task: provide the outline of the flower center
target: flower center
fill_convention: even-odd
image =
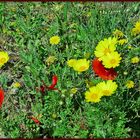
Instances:
[[[104,53],[106,56],[108,52],[109,53],[110,53],[110,49],[109,48],[105,48]]]
[[[96,94],[92,94],[91,97],[93,99],[97,99],[98,97],[98,95]]]
[[[82,71],[86,69],[86,67],[85,66],[81,66],[80,69],[80,71]]]
[[[113,64],[117,61],[114,59],[113,59],[109,62],[112,64]]]
[[[6,59],[5,58],[1,58],[0,61],[0,63],[5,63],[6,61]]]
[[[107,95],[111,92],[109,90],[105,90],[103,91],[104,95]]]

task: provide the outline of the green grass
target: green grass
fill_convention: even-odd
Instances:
[[[67,2],[57,3],[52,2],[44,3],[33,3],[0,3],[0,49],[8,52],[10,59],[7,64],[0,69],[0,84],[5,92],[5,99],[2,107],[0,110],[0,137],[17,138],[36,138],[51,137],[58,138],[62,137],[69,138],[127,138],[129,137],[136,138],[140,137],[140,130],[139,126],[140,118],[140,68],[139,64],[132,65],[130,61],[133,56],[140,56],[140,49],[139,36],[135,38],[131,36],[131,31],[136,21],[140,20],[140,13],[139,9],[140,3],[131,2],[127,3],[123,2],[85,3],[76,2],[74,3]],[[121,29],[129,40],[128,44],[124,45],[118,49],[123,58],[120,65],[117,69],[119,74],[116,80],[118,87],[117,91],[110,97],[103,97],[100,103],[86,103],[84,99],[84,92],[88,89],[85,82],[86,80],[95,84],[102,80],[94,74],[90,66],[89,70],[80,74],[79,74],[67,65],[67,60],[73,58],[77,59],[84,58],[86,53],[90,53],[89,60],[95,59],[94,52],[98,42],[106,38],[110,37],[115,29]],[[54,74],[58,76],[57,88],[63,92],[53,91],[47,91],[43,97],[40,92],[36,92],[36,87],[40,87],[42,79],[47,85],[51,84],[52,77]],[[50,37],[55,35],[57,35],[62,39],[58,45],[51,45],[49,42]],[[125,87],[125,83],[129,79],[135,81],[135,86],[132,90]],[[31,115],[36,117],[40,114],[42,115],[39,119],[42,124],[38,125],[28,118]],[[55,56],[57,60],[49,66],[45,62],[49,56]],[[13,82],[20,82],[22,86],[15,91],[11,86]],[[70,90],[73,88],[78,88],[78,92],[71,97]],[[132,50],[126,49],[129,44],[133,46]],[[125,70],[129,73],[126,75],[122,74]]]

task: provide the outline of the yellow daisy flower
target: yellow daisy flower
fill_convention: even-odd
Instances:
[[[50,38],[50,44],[55,45],[57,45],[60,41],[60,37],[58,36],[54,36]]]
[[[129,41],[126,39],[120,39],[119,41],[118,39],[118,44],[121,45],[123,45],[127,43]]]
[[[107,39],[103,39],[105,40],[99,42],[94,53],[96,54],[94,55],[100,59],[98,60],[102,60],[102,57],[107,55],[107,54],[115,51],[116,50],[116,46],[115,46],[117,43],[117,39],[115,38],[111,38],[111,37]]]
[[[56,119],[57,118],[57,114],[55,113],[53,113],[52,116],[53,119]]]
[[[80,59],[75,62],[77,63],[74,63],[73,68],[75,71],[82,72],[88,70],[90,61],[88,59],[88,61],[85,59]]]
[[[137,21],[134,28],[132,30],[132,35],[137,36],[135,35],[140,34],[140,21]]]
[[[70,91],[71,94],[73,94],[77,93],[77,88],[72,88]]]
[[[16,82],[12,84],[12,87],[17,88],[21,87],[21,84],[18,82]]]
[[[126,82],[126,87],[129,88],[133,88],[134,86],[134,82],[130,80]]]
[[[109,54],[108,54],[102,58],[103,61],[103,65],[107,68],[115,68],[115,67],[119,66],[120,60],[123,58],[121,58],[119,53],[117,52],[113,52]]]
[[[124,35],[123,32],[117,29],[113,32],[113,35],[118,38],[121,37],[125,36]]]
[[[85,96],[86,102],[92,102],[96,103],[99,102],[102,96],[102,95],[98,87],[94,86],[88,89],[90,90],[85,92]]]
[[[118,86],[115,81],[114,83],[112,80],[108,80],[107,82],[104,81],[97,84],[97,86],[101,91],[104,96],[111,96],[114,92],[114,90],[115,92]]]
[[[71,59],[67,61],[68,66],[71,67],[72,67],[76,64],[77,60],[75,59]]]
[[[46,59],[46,63],[49,65],[53,63],[55,63],[53,62],[57,59],[56,58],[55,56],[50,56]]]
[[[132,49],[133,47],[132,46],[128,46],[128,49]]]
[[[8,53],[3,51],[0,51],[0,69],[6,62],[7,64],[7,62],[9,59]]]
[[[131,60],[131,64],[132,62],[134,64],[139,62],[140,61],[139,57],[135,56],[137,57],[133,57]]]

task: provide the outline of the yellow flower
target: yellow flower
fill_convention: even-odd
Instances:
[[[126,75],[129,73],[125,71],[124,70],[123,74]]]
[[[97,86],[101,91],[104,96],[111,96],[114,92],[114,90],[115,92],[118,86],[115,81],[114,83],[112,80],[108,80],[107,82],[101,82],[97,84]]]
[[[75,94],[77,92],[77,88],[72,88],[70,91],[71,94]]]
[[[121,45],[125,44],[129,41],[126,39],[120,39],[119,41],[118,39],[118,44]]]
[[[140,21],[137,21],[134,28],[132,30],[132,35],[137,36],[135,35],[140,34]]]
[[[131,64],[132,63],[135,64],[133,63],[138,63],[140,60],[137,56],[135,58],[134,56],[131,60]]]
[[[117,52],[113,52],[109,54],[108,54],[105,56],[104,56],[102,60],[103,60],[103,65],[107,68],[114,68],[118,66],[119,66],[120,60],[123,58],[121,58],[119,53]]]
[[[67,61],[67,63],[69,67],[73,67],[76,63],[77,60],[75,59],[71,59]]]
[[[132,49],[133,47],[132,46],[128,46],[128,49]]]
[[[117,29],[113,32],[113,35],[118,38],[121,37],[125,36],[124,35],[123,32]]]
[[[55,45],[53,44],[57,45],[60,41],[60,37],[58,36],[54,36],[50,38],[50,44]]]
[[[101,61],[102,59],[102,57],[107,55],[107,54],[115,51],[116,50],[116,46],[115,46],[117,43],[117,39],[115,38],[111,38],[111,37],[107,39],[103,39],[105,40],[99,42],[94,53],[95,53],[95,56],[99,58]]]
[[[98,87],[94,86],[90,88],[89,87],[89,91],[86,91],[85,94],[85,98],[87,102],[92,102],[96,103],[99,102],[102,96],[102,95],[101,91]]]
[[[130,80],[126,82],[126,87],[129,88],[133,88],[134,86],[134,82]]]
[[[16,82],[12,84],[12,87],[17,88],[21,87],[21,84],[18,82]]]
[[[87,12],[86,16],[89,17],[91,17],[92,13],[91,12]]]
[[[0,51],[0,69],[6,62],[7,64],[7,62],[9,59],[8,53],[3,51]]]
[[[56,59],[56,57],[54,56],[49,56],[46,60],[46,62],[48,65],[54,63],[54,62]]]
[[[52,116],[53,119],[57,118],[57,114],[53,113]]]
[[[88,70],[90,61],[88,59],[88,61],[85,59],[80,59],[75,61],[77,62],[75,64],[74,62],[73,68],[75,71],[82,72]]]

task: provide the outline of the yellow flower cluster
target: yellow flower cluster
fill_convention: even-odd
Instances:
[[[0,51],[0,69],[6,62],[7,64],[7,62],[9,59],[8,53],[3,51]]]
[[[131,64],[132,62],[134,64],[139,62],[140,61],[139,57],[135,56],[137,57],[133,57],[131,60]]]
[[[136,36],[136,35],[140,34],[140,21],[137,21],[134,28],[132,30],[132,35]]]
[[[103,62],[103,65],[107,68],[114,68],[118,66],[119,66],[120,60],[123,58],[121,58],[119,53],[116,50],[116,44],[118,43],[117,38],[114,37],[114,38],[109,37],[108,39],[103,39],[105,40],[100,41],[96,47],[95,53],[94,51],[96,57]]]
[[[50,64],[54,63],[57,58],[54,56],[49,56],[46,60],[46,64],[50,65]]]
[[[117,29],[113,32],[113,34],[116,38],[120,38],[124,36],[123,32]]]
[[[74,70],[80,72],[82,72],[88,70],[90,61],[85,59],[81,59],[77,60],[75,59],[71,59],[69,60],[68,60],[67,64],[69,65],[67,66],[73,67]]]
[[[134,86],[134,82],[130,80],[126,82],[126,87],[129,88],[133,88]]]
[[[112,80],[107,80],[109,81],[105,82],[104,81],[97,84],[97,85],[90,88],[89,87],[89,91],[86,91],[85,94],[85,98],[87,102],[92,102],[96,103],[100,101],[102,96],[111,96],[116,90],[118,86],[115,81],[114,83]]]
[[[126,39],[120,39],[119,41],[118,39],[118,44],[121,45],[123,45],[127,43],[129,41]]]

